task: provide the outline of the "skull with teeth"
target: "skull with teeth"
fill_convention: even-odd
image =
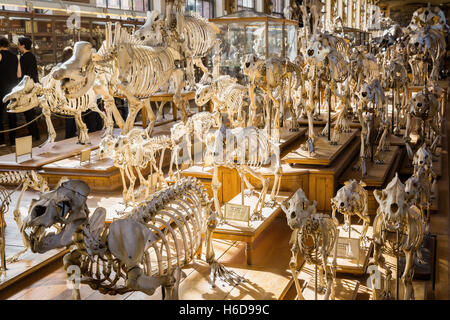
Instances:
[[[95,76],[93,58],[93,50],[92,45],[88,42],[80,41],[75,43],[72,57],[68,60],[58,67],[56,67],[52,73],[53,78],[61,81],[61,87],[67,99],[73,99],[78,98],[85,94],[94,84]]]
[[[36,253],[43,253],[56,248],[61,248],[72,244],[72,236],[76,229],[84,223],[86,223],[89,215],[89,210],[86,204],[87,197],[90,191],[89,187],[84,181],[78,180],[67,180],[59,185],[56,189],[42,194],[39,199],[32,200],[29,210],[29,214],[24,221],[21,230],[22,237],[32,251]]]
[[[384,190],[374,190],[374,196],[379,205],[378,212],[381,212],[384,225],[387,230],[393,232],[400,231],[405,222],[406,217],[408,213],[410,198],[405,190],[405,185],[399,180],[397,172],[394,178]]]
[[[285,212],[288,224],[292,230],[297,229],[301,227],[306,219],[310,216],[316,213],[316,207],[317,203],[315,199],[312,203],[308,199],[301,188],[296,191],[296,192],[290,199],[281,203],[281,209]]]
[[[19,84],[13,88],[11,92],[6,95],[3,99],[4,104],[5,103],[9,102],[7,106],[8,112],[16,113],[23,112],[27,111],[39,105],[38,94],[41,87],[40,84],[37,84],[28,76],[26,74]]]

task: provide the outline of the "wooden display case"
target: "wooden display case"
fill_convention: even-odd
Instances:
[[[33,45],[33,51],[36,56],[38,64],[42,66],[56,64],[61,61],[61,56],[63,49],[67,46],[71,46],[78,41],[90,41],[97,50],[99,48],[104,38],[104,33],[106,22],[111,21],[112,23],[119,22],[131,32],[144,23],[136,19],[130,20],[121,20],[106,18],[100,18],[93,16],[81,16],[80,25],[78,29],[69,29],[67,25],[68,14],[43,14],[34,12],[2,11],[0,14],[0,35],[5,36],[14,43],[17,43],[17,39],[22,36],[26,36],[32,39]]]

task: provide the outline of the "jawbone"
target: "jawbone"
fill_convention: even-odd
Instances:
[[[33,253],[44,253],[50,250],[58,248],[62,248],[71,244],[72,244],[72,236],[75,231],[85,220],[78,220],[67,225],[63,228],[61,232],[55,234],[53,231],[47,232],[45,227],[41,226],[37,227],[33,227],[29,235],[26,231],[31,228],[26,228],[21,230],[22,236],[24,240],[26,245],[30,248]]]

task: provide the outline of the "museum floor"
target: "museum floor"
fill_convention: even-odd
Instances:
[[[247,279],[243,285],[237,286],[222,286],[212,289],[207,280],[208,274],[208,264],[201,260],[196,260],[191,264],[183,269],[185,276],[180,285],[180,299],[293,299],[295,295],[295,289],[291,282],[292,276],[288,266],[290,258],[289,241],[291,231],[286,222],[284,214],[280,214],[273,221],[271,227],[265,230],[253,244],[254,252],[252,266],[246,265],[245,248],[245,243],[241,242],[213,239],[217,259],[230,269]],[[442,177],[438,180],[439,200],[439,212],[433,214],[431,220],[431,232],[437,235],[437,251],[436,284],[434,293],[427,282],[414,281],[416,300],[429,299],[449,299],[450,295],[449,277],[450,273],[449,265],[449,186],[448,161],[450,118],[450,112],[446,112],[446,130],[442,142],[443,149],[442,156]],[[62,299],[71,299],[71,291],[66,284],[66,274],[62,266],[62,258],[58,257],[51,263],[0,291],[0,299],[37,299],[41,300]],[[368,300],[367,275],[356,277],[345,275],[345,280],[341,279],[337,285],[341,287],[342,297],[346,299]],[[81,297],[88,300],[95,299],[115,300],[134,299],[161,299],[160,289],[152,296],[137,292],[114,296],[103,295],[85,285],[81,285]],[[121,196],[120,192],[104,194],[97,192],[90,196],[88,202],[89,208],[100,204],[105,205],[117,204]],[[26,209],[34,193],[28,190],[21,207]],[[7,218],[8,227],[16,227],[10,214]],[[11,152],[11,150],[0,150],[2,154]]]

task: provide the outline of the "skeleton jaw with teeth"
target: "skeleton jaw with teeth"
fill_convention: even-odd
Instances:
[[[89,214],[89,210],[85,202],[90,190],[88,186],[85,182],[78,180],[70,180],[64,182],[54,190],[41,195],[39,199],[32,200],[28,215],[24,221],[21,230],[22,237],[31,250],[36,253],[43,253],[56,248],[61,248],[72,244],[72,235],[79,226],[86,222]]]
[[[7,106],[7,111],[13,113],[24,112],[29,110],[39,105],[38,96],[38,92],[40,88],[40,84],[35,84],[32,78],[26,75],[18,85],[12,89],[12,91],[3,98],[3,102],[5,103],[9,102]]]

